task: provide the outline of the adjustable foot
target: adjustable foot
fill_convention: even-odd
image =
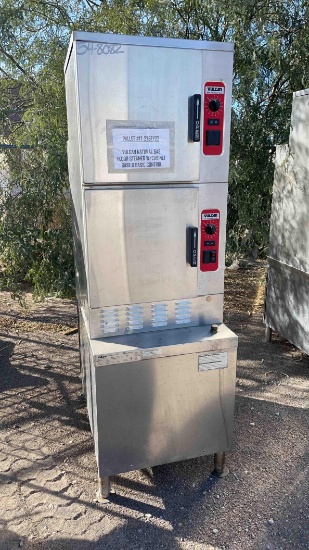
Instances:
[[[110,480],[109,476],[108,476],[101,478],[99,477],[98,481],[98,485],[97,498],[99,502],[105,502],[108,498],[110,495]]]
[[[228,475],[229,471],[228,467],[226,465],[226,459],[225,452],[219,452],[214,454],[214,469],[213,474],[217,477],[222,478]]]
[[[271,327],[270,327],[266,325],[265,332],[265,341],[267,342],[271,342],[272,338],[272,331]]]

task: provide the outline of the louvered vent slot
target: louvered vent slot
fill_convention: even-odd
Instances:
[[[152,327],[156,327],[165,326],[167,325],[168,312],[166,303],[159,303],[155,304],[152,304],[151,309],[151,323]]]
[[[129,331],[135,330],[139,330],[143,328],[143,306],[141,305],[135,305],[131,306],[127,306],[127,327]]]
[[[176,302],[175,313],[175,320],[176,324],[187,324],[191,322],[191,301],[189,300],[184,300]]]
[[[116,308],[109,308],[105,310],[101,310],[100,317],[100,326],[104,334],[110,333],[114,333],[119,331],[119,319],[118,308],[114,307]]]

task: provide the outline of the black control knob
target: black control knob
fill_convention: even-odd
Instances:
[[[209,109],[213,112],[215,112],[219,110],[220,106],[220,101],[216,99],[211,99],[209,102]]]
[[[214,224],[207,224],[205,228],[205,232],[210,235],[212,235],[216,232],[216,228]]]

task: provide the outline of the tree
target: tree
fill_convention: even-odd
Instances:
[[[1,10],[0,87],[2,114],[2,127],[0,132],[16,149],[6,151],[6,160],[10,173],[10,179],[2,190],[0,235],[1,259],[3,267],[2,276],[2,285],[6,285],[16,291],[24,279],[32,284],[37,295],[43,295],[47,293],[74,294],[74,275],[73,271],[69,204],[64,192],[68,190],[68,180],[65,144],[67,137],[63,83],[63,61],[68,41],[70,17],[64,7],[59,5],[57,11],[52,3],[38,2],[10,2],[6,1]],[[17,86],[19,90],[18,101],[22,114],[21,122],[16,125],[10,118],[16,106],[12,102],[10,89]]]
[[[38,296],[49,293],[72,294],[74,284],[69,209],[66,193],[68,189],[66,146],[67,139],[63,68],[70,32],[75,29],[92,31],[176,37],[200,40],[235,41],[233,120],[231,142],[230,191],[228,221],[228,249],[230,253],[263,253],[267,245],[275,144],[287,141],[290,116],[292,91],[308,87],[308,0],[170,0],[51,0],[0,0],[0,100],[1,104],[0,135],[17,149],[4,151],[6,164],[10,171],[10,181],[1,189],[0,222],[0,254],[2,265],[2,284],[16,289],[25,278],[33,285]],[[12,97],[11,89],[19,91]]]

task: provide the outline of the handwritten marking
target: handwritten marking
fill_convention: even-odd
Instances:
[[[87,42],[77,42],[77,55],[83,55],[89,52],[91,55],[95,53],[98,55],[111,55],[124,53],[124,50],[121,50],[122,44],[108,44]]]

